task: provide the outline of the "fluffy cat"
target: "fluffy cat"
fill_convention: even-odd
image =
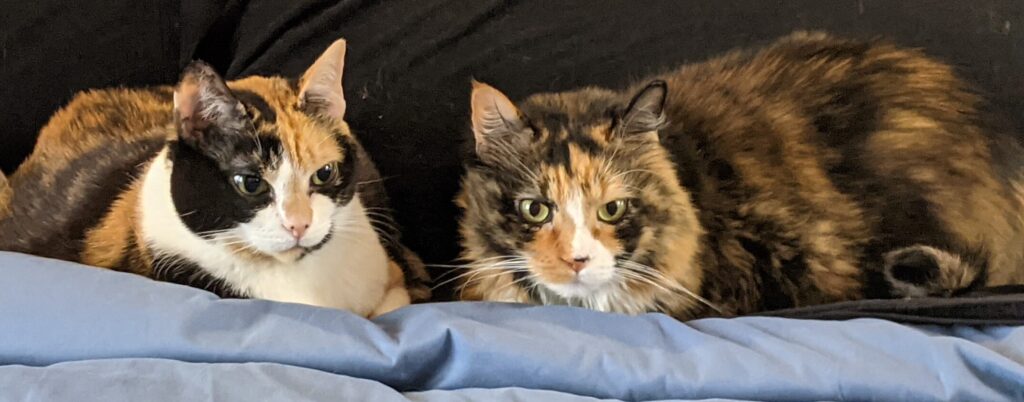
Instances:
[[[1007,134],[985,127],[979,101],[945,64],[884,41],[845,40],[820,33],[797,32],[760,49],[735,51],[703,63],[683,66],[621,93],[598,88],[534,95],[516,104],[492,87],[474,81],[471,102],[475,148],[456,201],[463,212],[460,229],[468,272],[463,274],[463,299],[573,305],[623,313],[662,312],[682,319],[712,315],[728,316],[781,308],[872,297],[896,297],[944,294],[972,288],[1024,282],[1024,195],[1021,146]]]
[[[386,209],[387,202],[378,172],[343,119],[346,106],[342,86],[346,42],[338,39],[316,61],[299,80],[254,76],[225,83],[209,65],[195,61],[185,69],[176,87],[96,90],[80,93],[43,128],[33,153],[10,178],[11,190],[7,216],[0,218],[0,249],[74,261],[203,288],[226,297],[252,297],[346,309],[365,316],[378,315],[427,296],[425,269],[417,257],[401,245]]]

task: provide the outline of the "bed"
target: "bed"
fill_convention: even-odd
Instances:
[[[774,317],[714,318],[682,323],[660,314],[629,316],[571,308],[482,303],[431,303],[403,308],[371,321],[339,310],[258,300],[224,300],[204,291],[127,274],[13,253],[0,253],[0,400],[34,401],[185,400],[195,401],[302,400],[446,401],[459,400],[519,401],[662,400],[1024,400],[1024,325],[906,325],[882,319],[810,320]]]

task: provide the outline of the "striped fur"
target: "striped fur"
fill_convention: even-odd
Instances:
[[[846,40],[819,33],[795,33],[760,49],[735,51],[703,63],[684,66],[621,92],[592,88],[533,96],[514,104],[489,85],[474,84],[473,117],[476,151],[466,171],[457,202],[464,212],[460,226],[467,268],[462,294],[465,299],[578,305],[608,311],[632,313],[659,311],[681,318],[736,314],[861,298],[950,294],[970,288],[1024,282],[1024,201],[1021,144],[985,121],[980,99],[968,90],[949,67],[916,51],[881,41]],[[534,225],[517,207],[525,199],[545,200],[554,212],[550,221]],[[613,200],[628,200],[629,213],[611,225],[596,219],[599,209]],[[580,237],[599,241],[592,254],[575,246]],[[593,258],[604,249],[616,258],[600,264]],[[584,219],[572,218],[572,209],[581,209]]]

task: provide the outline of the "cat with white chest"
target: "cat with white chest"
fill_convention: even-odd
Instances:
[[[345,41],[335,41],[299,79],[253,76],[226,83],[211,67],[199,61],[188,65],[176,87],[92,90],[79,94],[43,128],[33,153],[10,178],[4,212],[0,212],[0,250],[23,252],[134,273],[206,289],[223,296],[259,298],[347,309],[363,316],[378,315],[429,296],[426,273],[420,260],[403,246],[390,216],[379,173],[344,120],[346,105],[342,85]]]

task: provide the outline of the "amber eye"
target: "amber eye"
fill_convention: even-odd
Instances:
[[[311,182],[315,185],[320,186],[334,182],[338,174],[338,167],[337,162],[332,162],[318,169],[311,177]]]
[[[232,180],[237,191],[244,195],[253,196],[261,194],[265,192],[269,189],[267,182],[260,177],[253,175],[237,174],[232,177]]]
[[[534,224],[543,224],[550,220],[551,214],[551,208],[544,202],[538,200],[528,199],[518,200],[517,209],[520,215],[528,222]]]
[[[627,211],[628,205],[625,200],[616,200],[605,204],[598,209],[598,218],[602,221],[606,223],[612,224],[616,223],[622,219]]]

